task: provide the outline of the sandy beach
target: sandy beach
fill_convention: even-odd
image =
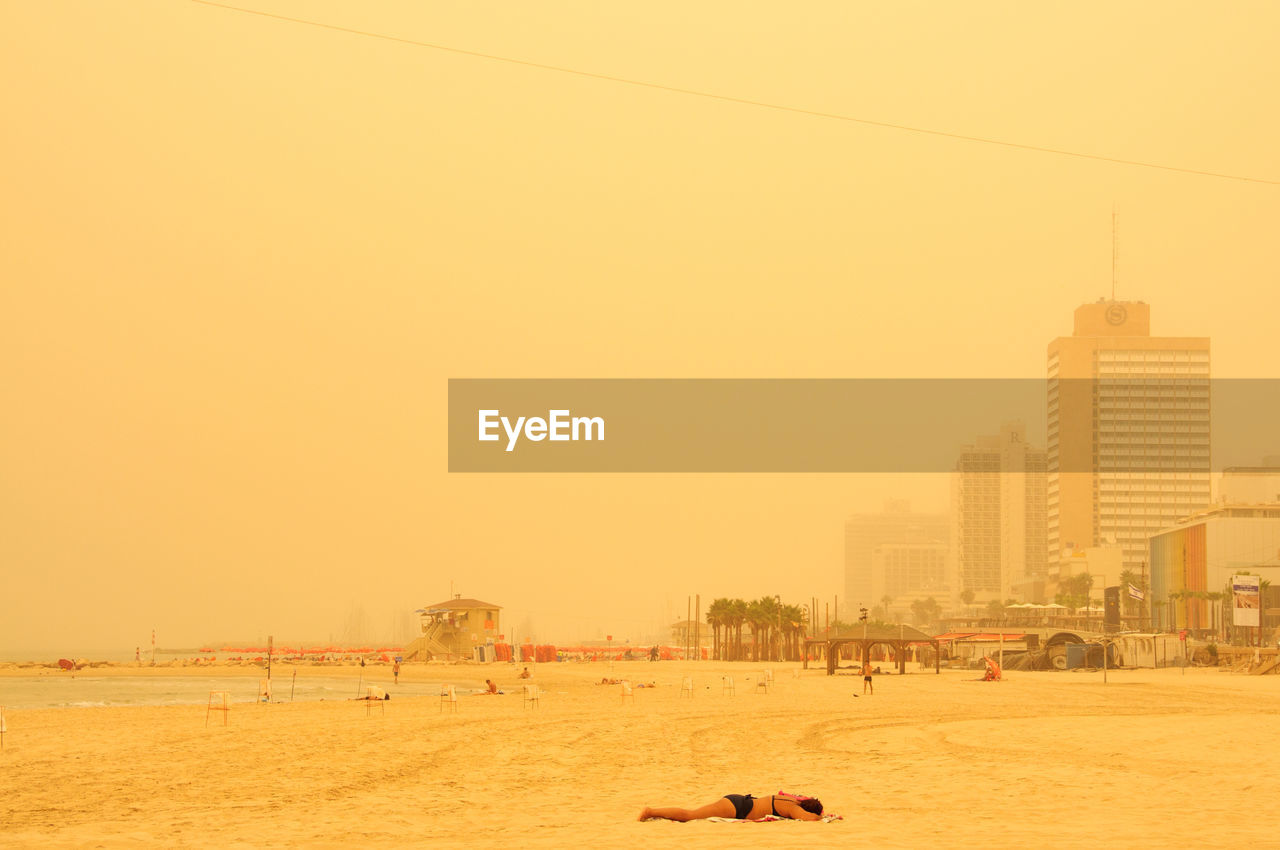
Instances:
[[[492,676],[507,694],[461,697],[457,713],[442,712],[437,697],[400,698],[372,706],[353,700],[233,705],[225,727],[217,714],[206,728],[206,706],[117,707],[9,710],[0,773],[0,845],[17,847],[242,846],[249,847],[436,846],[621,846],[643,842],[666,846],[933,846],[1158,846],[1189,841],[1204,847],[1267,839],[1274,834],[1266,809],[1280,787],[1280,726],[1276,725],[1280,676],[1252,677],[1210,670],[1112,671],[1104,685],[1101,673],[1015,673],[999,684],[976,682],[972,671],[878,676],[874,696],[860,696],[861,680],[777,664],[768,694],[756,693],[760,664],[629,663],[538,664],[533,679],[545,692],[538,708],[524,706],[514,666],[405,665],[405,683],[472,681]],[[700,805],[726,793],[768,794],[782,789],[816,795],[845,820],[828,823],[636,822],[644,805]],[[658,685],[636,690],[634,704],[599,680],[610,675]],[[694,677],[695,697],[679,695],[684,675]],[[723,675],[734,675],[737,694],[722,694]],[[252,694],[259,671],[247,670],[245,693]]]

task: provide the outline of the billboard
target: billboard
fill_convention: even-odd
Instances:
[[[1251,575],[1236,575],[1231,578],[1233,602],[1233,624],[1237,626],[1259,626],[1260,592],[1260,577]]]

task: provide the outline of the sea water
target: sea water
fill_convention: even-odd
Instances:
[[[261,676],[187,676],[175,675],[131,676],[124,675],[96,676],[89,669],[73,673],[60,671],[38,676],[0,676],[0,705],[10,709],[23,709],[108,706],[206,705],[210,691],[228,691],[233,702],[257,702],[259,678],[266,678],[264,670]],[[364,695],[365,686],[374,685],[388,692],[393,700],[398,697],[439,696],[441,687],[439,682],[403,682],[396,684],[387,672],[361,678],[293,677],[291,672],[276,672],[271,681],[272,702],[352,699]],[[460,694],[484,690],[483,682],[453,681]]]

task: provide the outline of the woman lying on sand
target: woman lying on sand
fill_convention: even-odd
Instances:
[[[639,819],[660,818],[677,821],[685,821],[715,817],[757,820],[770,815],[801,820],[821,820],[823,806],[820,800],[814,798],[779,795],[756,798],[751,795],[726,795],[726,796],[708,805],[693,810],[673,807],[659,808],[644,807]]]

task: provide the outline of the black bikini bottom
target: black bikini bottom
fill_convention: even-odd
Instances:
[[[731,794],[724,797],[735,806],[735,817],[738,819],[747,819],[753,809],[754,799],[751,795],[743,795]]]

